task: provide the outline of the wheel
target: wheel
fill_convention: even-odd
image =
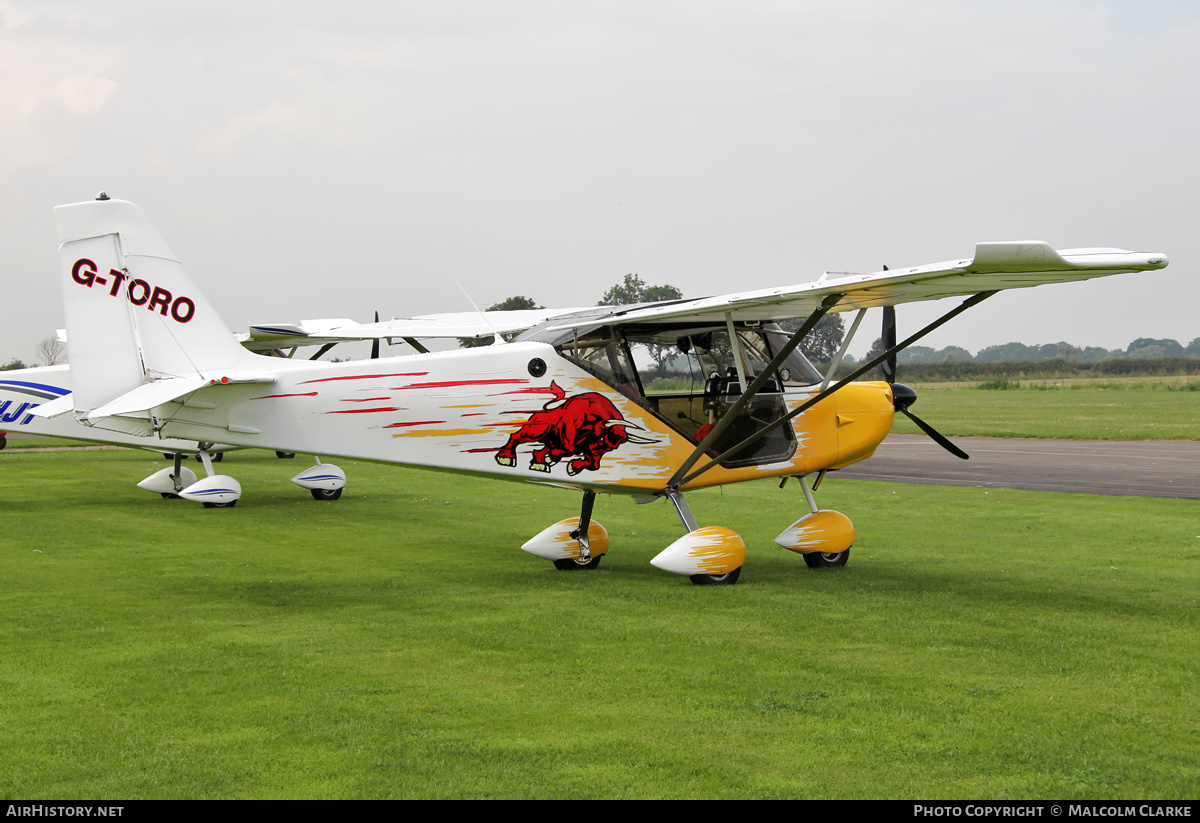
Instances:
[[[5,434],[0,434],[0,450],[3,450],[7,444],[7,440]]]
[[[343,490],[342,488],[332,490],[320,489],[310,489],[311,493],[314,499],[320,501],[333,501],[339,499]]]
[[[841,567],[846,565],[848,561],[849,549],[839,553],[826,553],[812,552],[803,554],[804,560],[808,567],[816,569]]]
[[[690,579],[694,585],[701,586],[726,586],[735,584],[740,577],[741,567],[722,575],[715,575],[701,574],[691,575]]]
[[[588,561],[584,562],[575,558],[570,558],[558,559],[553,561],[556,569],[564,571],[589,570],[595,570],[599,565],[603,555],[595,555]]]
[[[280,451],[275,451],[276,455],[278,459],[291,459],[295,458],[295,453],[286,452]]]
[[[177,500],[182,499],[178,494],[172,493],[168,493],[162,492],[164,493],[160,493],[162,498],[166,499],[170,499]]]
[[[211,453],[211,459],[213,463],[218,463],[223,461],[224,453],[222,452],[220,453]],[[197,453],[196,458],[197,462],[203,462]]]
[[[221,502],[205,501],[202,505],[206,508],[231,508],[235,506],[237,502],[237,500],[226,502]]]

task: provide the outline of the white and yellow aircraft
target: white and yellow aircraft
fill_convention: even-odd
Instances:
[[[1111,249],[1056,250],[1041,242],[980,243],[970,259],[868,274],[826,274],[814,283],[653,305],[552,313],[512,342],[471,349],[336,363],[262,357],[241,347],[142,212],[133,203],[104,199],[57,207],[61,274],[74,392],[34,409],[36,415],[72,414],[81,424],[127,434],[343,456],[568,488],[582,494],[581,516],[555,522],[522,547],[564,569],[594,569],[608,549],[608,534],[591,518],[596,492],[624,495],[643,503],[662,497],[672,502],[687,532],[650,562],[702,585],[732,584],[745,564],[745,546],[736,532],[721,526],[699,526],[684,497],[692,489],[753,479],[800,477],[809,511],[782,532],[775,542],[802,555],[811,567],[843,565],[855,536],[845,515],[818,508],[803,477],[841,468],[869,457],[890,429],[895,412],[908,413],[916,393],[891,382],[850,382],[995,291],[1163,268],[1166,256]],[[962,304],[838,382],[831,379],[846,346],[823,376],[796,349],[824,313],[856,310],[848,343],[867,308],[964,295]],[[193,485],[215,505],[231,505],[241,493],[232,478],[215,474]],[[422,324],[402,320],[357,328],[353,334],[406,339],[437,322],[426,317]],[[806,316],[796,333],[782,333],[773,320]],[[954,447],[918,420],[941,444]]]

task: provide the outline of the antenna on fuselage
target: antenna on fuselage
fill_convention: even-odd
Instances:
[[[506,342],[500,333],[496,331],[494,326],[490,322],[483,311],[481,311],[465,289],[456,278],[451,277],[455,284],[464,295],[477,314],[479,314],[484,323],[492,330],[494,338],[492,345],[498,345]]]

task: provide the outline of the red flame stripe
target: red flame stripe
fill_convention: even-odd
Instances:
[[[354,409],[337,410],[326,412],[328,414],[348,414],[369,413],[402,411],[407,409],[396,407],[382,407],[378,408]]]
[[[486,385],[495,385],[519,383],[524,383],[529,382],[525,379],[494,379],[490,380],[450,381],[439,382],[417,383],[394,388],[394,390],[435,388]]]

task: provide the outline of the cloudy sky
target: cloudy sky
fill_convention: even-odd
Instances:
[[[305,318],[395,316],[470,309],[455,280],[482,306],[522,293],[550,306],[588,305],[629,271],[696,296],[804,282],[825,271],[871,271],[969,256],[978,240],[1040,239],[1060,248],[1111,246],[1170,255],[1167,271],[1001,294],[927,338],[929,345],[978,348],[1011,340],[1122,347],[1135,337],[1200,337],[1200,237],[1196,231],[1200,126],[1200,3],[1108,0],[854,2],[655,0],[588,2],[207,2],[187,4],[0,0],[0,264],[4,269],[0,359],[32,359],[35,343],[62,325],[52,207],[109,192],[144,208],[232,327]],[[901,331],[912,329],[949,306],[902,306]],[[875,321],[852,351],[863,352],[877,334]]]

